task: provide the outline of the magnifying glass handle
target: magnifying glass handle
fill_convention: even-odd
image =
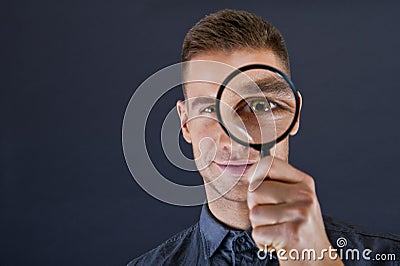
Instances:
[[[262,147],[260,153],[260,157],[262,158],[268,156],[272,155],[270,153],[270,148],[268,147]]]

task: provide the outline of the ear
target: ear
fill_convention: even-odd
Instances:
[[[186,142],[191,143],[191,139],[188,127],[188,114],[185,101],[179,100],[178,100],[176,104],[177,111],[180,118],[181,127],[183,136],[186,141]]]
[[[291,132],[290,131],[290,136],[294,136],[298,131],[300,126],[300,121],[302,105],[302,97],[300,93],[300,91],[297,91],[299,99],[299,113],[296,123],[293,128]]]

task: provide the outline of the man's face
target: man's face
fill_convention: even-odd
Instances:
[[[234,142],[223,130],[216,118],[215,105],[216,97],[220,84],[232,70],[250,64],[267,64],[283,71],[282,65],[274,53],[268,50],[236,50],[232,52],[215,51],[202,53],[191,60],[203,60],[214,61],[229,65],[234,68],[222,68],[217,70],[213,67],[203,67],[195,69],[190,67],[188,73],[195,72],[211,82],[193,82],[185,84],[186,96],[186,102],[178,101],[177,106],[182,128],[183,135],[186,141],[192,144],[193,152],[196,165],[205,182],[208,201],[221,197],[233,201],[246,201],[250,177],[247,170],[259,160],[259,152],[253,149]],[[288,155],[288,138],[275,145],[274,156],[287,161]],[[296,134],[298,127],[298,122],[291,134]]]

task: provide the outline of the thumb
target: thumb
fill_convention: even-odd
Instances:
[[[275,158],[271,156],[268,156],[261,158],[258,162],[249,169],[250,181],[249,187],[247,191],[252,192],[258,188],[267,177],[267,175],[272,165],[274,159]]]

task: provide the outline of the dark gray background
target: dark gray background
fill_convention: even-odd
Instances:
[[[121,265],[195,222],[199,213],[199,207],[176,207],[162,203],[148,195],[135,183],[125,164],[121,144],[121,128],[124,110],[135,88],[151,74],[168,65],[179,61],[181,44],[186,31],[205,14],[227,7],[252,11],[272,22],[285,36],[291,58],[293,79],[302,92],[304,100],[300,132],[291,142],[291,163],[316,178],[319,198],[324,212],[340,219],[363,225],[373,230],[399,233],[400,208],[398,204],[399,176],[398,152],[400,145],[398,136],[399,96],[398,78],[400,3],[393,1],[368,2],[330,1],[239,1],[235,4],[230,1],[167,1],[139,3],[132,1],[2,1],[1,8],[1,81],[0,114],[1,118],[0,179],[0,265]],[[149,137],[156,144],[160,136],[157,127],[163,117],[157,114],[169,109],[181,95],[178,87],[157,105],[158,113],[152,115],[154,126]],[[168,164],[160,151],[153,148],[151,153],[159,168],[170,176],[199,182],[199,175],[186,175]],[[183,145],[184,153],[190,154],[189,145]]]

